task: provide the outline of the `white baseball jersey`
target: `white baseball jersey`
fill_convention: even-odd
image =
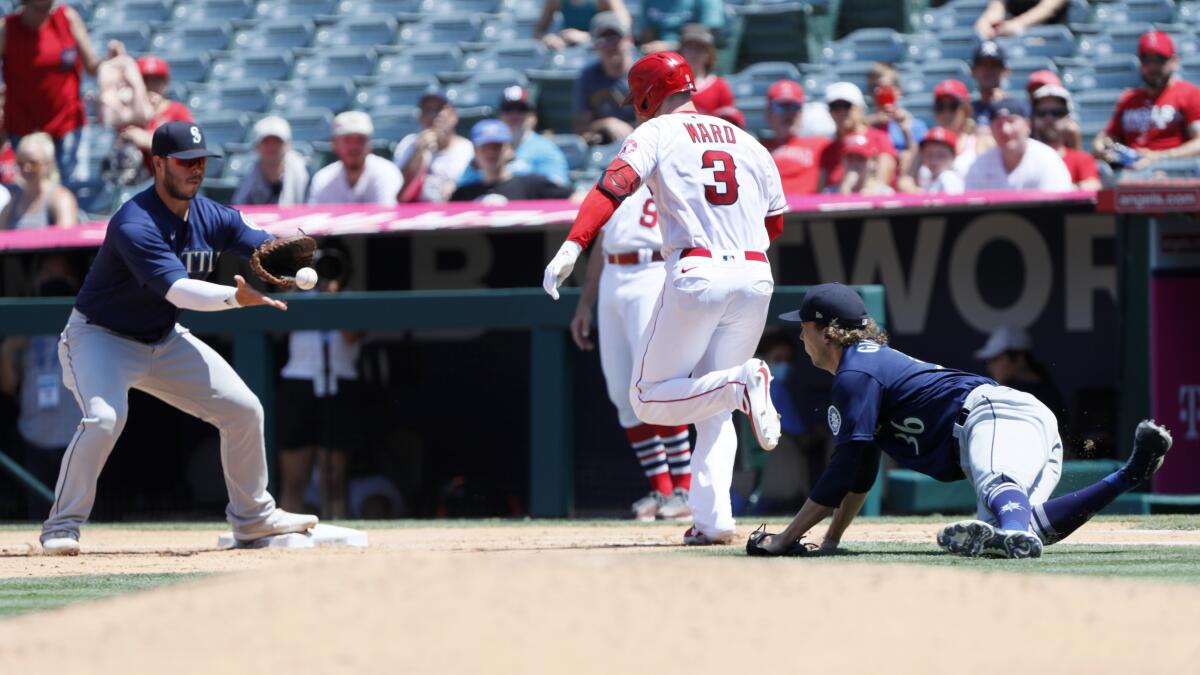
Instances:
[[[655,203],[648,188],[643,186],[632,195],[624,200],[604,227],[604,235],[602,239],[602,249],[605,254],[616,254],[633,252],[643,249],[658,251],[662,248],[662,238],[658,225],[658,215]]]
[[[640,125],[626,140],[617,157],[630,165],[653,194],[658,210],[666,256],[677,249],[693,247],[766,251],[770,242],[764,223],[765,217],[784,213],[787,208],[778,170],[768,151],[747,132],[721,119],[696,113],[673,113],[656,117]]]

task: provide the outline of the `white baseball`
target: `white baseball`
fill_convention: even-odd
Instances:
[[[312,267],[303,267],[298,270],[295,275],[295,282],[298,288],[305,290],[313,288],[316,284],[318,280],[317,272]]]

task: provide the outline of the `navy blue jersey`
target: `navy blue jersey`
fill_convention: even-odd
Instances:
[[[867,341],[846,348],[832,385],[832,404],[828,412],[828,420],[836,445],[840,447],[862,442],[871,442],[905,467],[944,481],[962,478],[958,452],[952,436],[953,426],[968,394],[978,386],[996,383],[989,378],[920,361],[892,348]]]
[[[127,202],[110,218],[105,238],[77,296],[75,307],[89,318],[89,322],[143,342],[158,341],[173,328],[180,310],[164,298],[173,282],[186,277],[203,280],[211,274],[220,253],[231,250],[246,256],[272,236],[248,223],[240,212],[203,197],[193,198],[186,223],[167,208],[151,186]]]

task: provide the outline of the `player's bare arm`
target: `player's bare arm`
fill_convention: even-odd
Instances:
[[[586,277],[576,309],[575,317],[571,321],[570,328],[572,339],[581,351],[591,351],[596,347],[590,339],[592,324],[592,316],[597,301],[601,275],[604,264],[604,257],[600,251],[596,250],[590,255],[586,272]],[[598,246],[603,236],[602,232],[596,239]]]
[[[845,496],[838,508],[834,512],[829,527],[824,535],[821,545],[821,550],[832,550],[837,548],[846,530],[860,511],[866,500],[869,492],[852,492]]]

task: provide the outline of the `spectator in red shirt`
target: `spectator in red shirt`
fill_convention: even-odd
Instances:
[[[15,12],[5,17],[0,33],[0,53],[3,57],[3,78],[8,88],[4,113],[5,128],[14,146],[19,145],[20,137],[39,131],[47,132],[54,139],[56,164],[64,182],[72,179],[76,165],[79,139],[87,118],[80,92],[81,71],[96,75],[101,59],[94,50],[81,17],[69,6],[54,7],[54,0],[24,0]]]
[[[1079,190],[1099,190],[1101,183],[1095,159],[1087,153],[1068,146],[1066,140],[1073,124],[1072,113],[1073,103],[1070,94],[1065,88],[1055,85],[1046,85],[1037,90],[1033,96],[1033,137],[1054,149],[1064,161],[1071,175],[1072,182]]]
[[[140,126],[132,125],[124,127],[120,132],[119,138],[131,143],[142,151],[147,168],[150,168],[150,151],[153,132],[161,125],[171,121],[194,121],[191,111],[182,103],[168,98],[168,89],[170,72],[168,63],[158,56],[148,55],[137,59],[137,67],[145,86],[146,94],[150,104],[151,116],[148,122]]]
[[[1104,131],[1096,136],[1093,146],[1095,155],[1112,163],[1120,163],[1113,144],[1119,143],[1139,151],[1141,156],[1130,168],[1137,170],[1145,169],[1160,159],[1200,156],[1200,89],[1176,76],[1179,62],[1172,39],[1165,33],[1150,30],[1140,38],[1138,53],[1143,86],[1125,91],[1118,101],[1113,115]]]
[[[847,82],[837,82],[826,88],[825,99],[836,127],[835,138],[823,151],[820,158],[819,190],[823,191],[830,186],[841,184],[844,169],[842,159],[846,146],[842,141],[849,136],[864,136],[877,152],[877,176],[884,184],[895,185],[898,163],[898,154],[887,132],[867,125],[865,114],[866,106],[861,90],[854,84]]]
[[[14,182],[17,172],[15,150],[8,137],[3,120],[3,114],[5,91],[5,85],[0,81],[0,184],[10,184]]]
[[[703,114],[713,114],[717,109],[735,105],[735,98],[727,80],[711,72],[716,68],[717,54],[714,35],[710,28],[702,24],[688,24],[681,30],[679,52],[691,67],[697,91],[693,95],[692,100],[699,112]]]
[[[790,80],[778,80],[768,88],[766,119],[773,132],[773,137],[764,141],[765,147],[770,151],[780,173],[785,194],[812,194],[818,191],[820,159],[825,149],[831,142],[830,138],[800,135],[803,124],[802,113],[805,96],[802,86],[798,83]]]

